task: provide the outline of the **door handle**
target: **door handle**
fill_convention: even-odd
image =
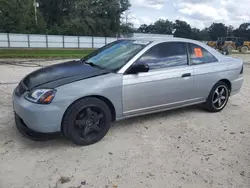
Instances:
[[[191,73],[186,73],[181,76],[183,77],[190,77],[191,75]]]

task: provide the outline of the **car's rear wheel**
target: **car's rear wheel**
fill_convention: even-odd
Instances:
[[[205,107],[208,111],[213,112],[218,112],[222,110],[226,105],[228,101],[230,93],[229,89],[227,84],[221,81],[219,81],[212,89],[209,95],[205,104]]]
[[[99,141],[106,135],[110,128],[112,119],[110,110],[106,103],[96,98],[85,98],[76,102],[67,109],[63,119],[62,126],[64,132],[67,137],[74,143],[78,145],[90,145],[95,143]]]

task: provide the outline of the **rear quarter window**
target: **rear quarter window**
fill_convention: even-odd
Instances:
[[[192,65],[196,65],[209,63],[218,62],[218,61],[212,54],[202,47],[198,45],[189,43],[188,45],[188,49],[190,58],[190,62]]]

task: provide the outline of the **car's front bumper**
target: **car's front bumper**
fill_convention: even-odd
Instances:
[[[20,132],[20,126],[26,133],[28,128],[28,132],[32,131],[35,133],[56,133],[61,131],[61,123],[63,115],[65,110],[60,107],[60,105],[54,104],[52,103],[48,105],[41,105],[33,103],[25,99],[23,96],[19,97],[14,94],[13,95],[13,108],[16,115],[16,121],[17,127]]]
[[[44,141],[52,139],[60,136],[60,132],[54,133],[40,133],[32,130],[28,127],[27,126],[19,116],[15,113],[15,120],[16,126],[19,132],[25,136],[33,140],[38,141]]]

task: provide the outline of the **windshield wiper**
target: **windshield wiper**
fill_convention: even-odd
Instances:
[[[92,62],[85,62],[85,64],[87,64],[93,67],[98,67],[96,68],[105,69],[101,67],[102,66],[97,65]]]
[[[96,67],[103,70],[108,70],[106,69],[105,68],[95,64],[92,62],[86,62],[84,63],[93,67]]]
[[[85,62],[85,64],[87,64],[93,67],[100,67],[92,62]]]

